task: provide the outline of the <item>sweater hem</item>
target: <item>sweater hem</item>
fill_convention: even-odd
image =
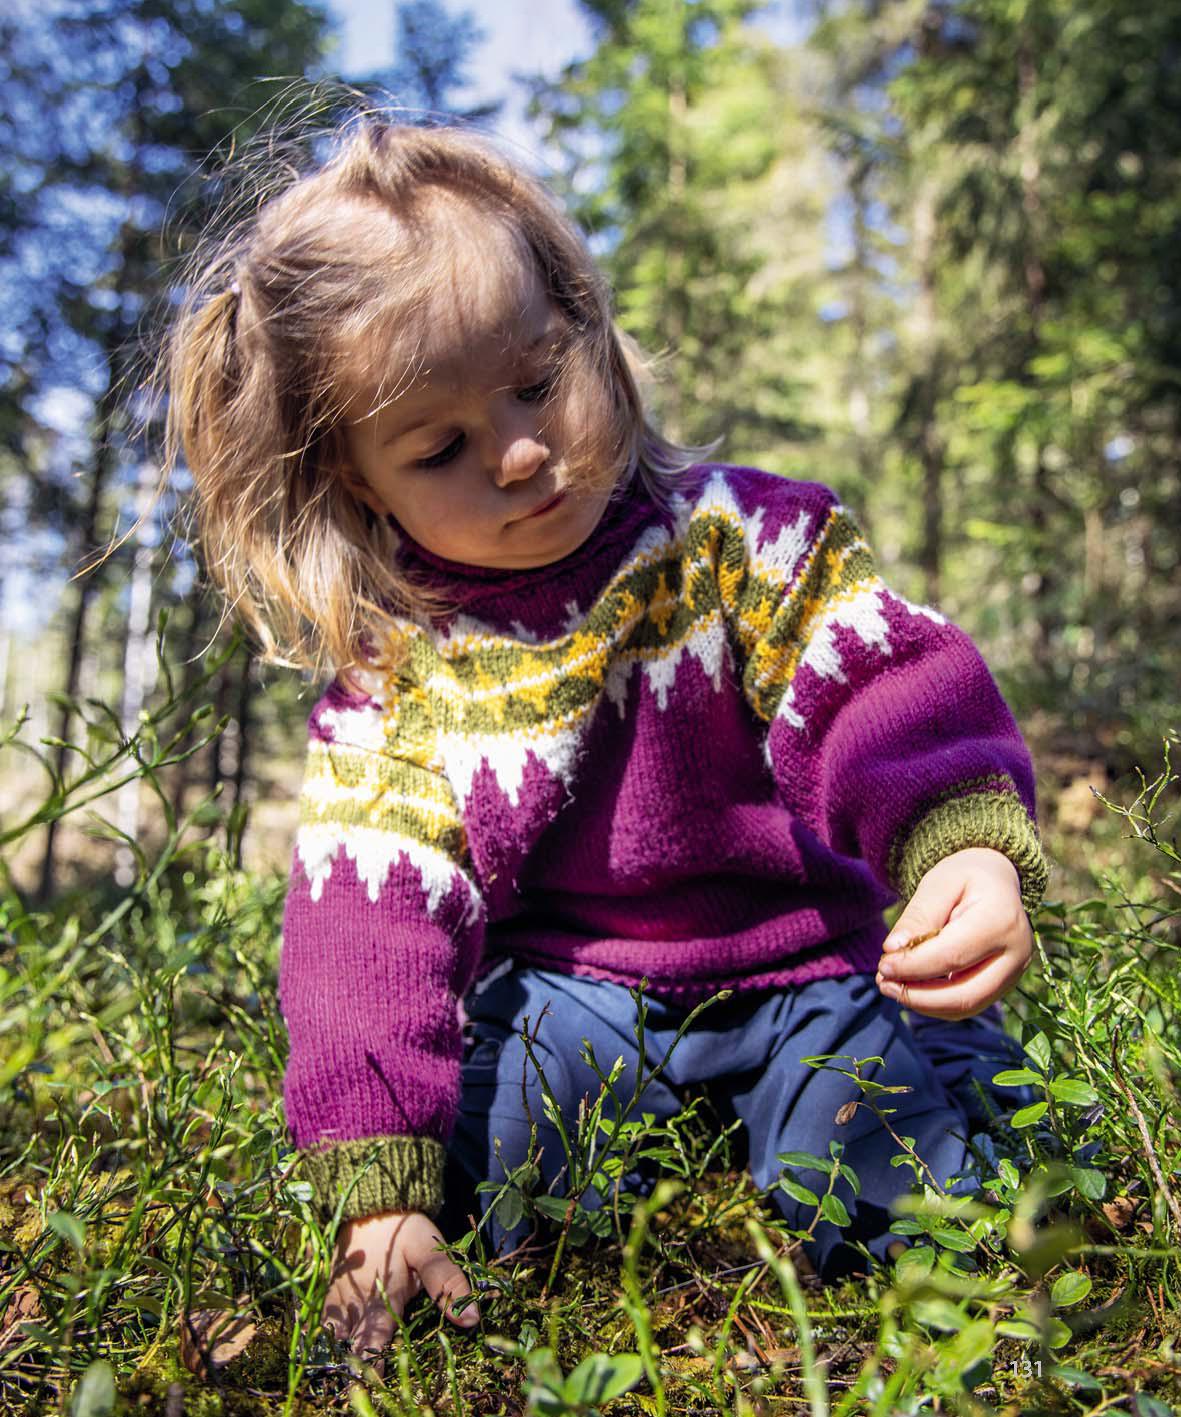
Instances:
[[[580,961],[576,962],[515,948],[510,957],[514,967],[521,965],[573,976],[589,978],[632,988],[647,980],[645,993],[664,1001],[692,1005],[725,990],[739,993],[788,987],[826,978],[838,978],[859,973],[875,973],[881,954],[881,947],[888,931],[884,921],[877,921],[861,930],[818,946],[824,954],[808,954],[796,960],[766,961],[765,968],[703,978],[674,980]]]

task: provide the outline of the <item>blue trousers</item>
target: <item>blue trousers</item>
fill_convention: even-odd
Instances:
[[[995,1072],[1022,1064],[1021,1048],[1004,1034],[997,1005],[976,1018],[950,1023],[903,1013],[898,1004],[880,994],[871,975],[860,974],[780,989],[740,992],[708,1007],[683,1036],[663,1073],[650,1083],[635,1110],[665,1121],[681,1110],[687,1093],[705,1090],[724,1120],[742,1119],[752,1180],[763,1189],[787,1173],[821,1196],[829,1180],[817,1170],[784,1169],[778,1155],[797,1150],[827,1158],[833,1138],[845,1143],[841,1159],[858,1174],[860,1194],[842,1177],[834,1188],[852,1219],[849,1228],[821,1220],[803,1249],[823,1279],[833,1279],[865,1265],[863,1257],[846,1242],[858,1239],[880,1261],[893,1239],[889,1203],[915,1185],[911,1168],[889,1164],[898,1148],[880,1118],[863,1105],[842,1125],[834,1120],[840,1108],[862,1095],[853,1079],[800,1061],[818,1054],[846,1055],[835,1065],[852,1070],[852,1059],[883,1058],[862,1068],[862,1076],[911,1091],[876,1095],[896,1135],[914,1138],[915,1150],[943,1186],[972,1168],[968,1139],[991,1116],[1028,1101],[1019,1090],[989,1087]],[[620,1055],[626,1065],[615,1092],[630,1099],[638,1061],[635,1000],[624,986],[527,966],[515,966],[469,998],[460,1112],[448,1155],[446,1226],[475,1211],[474,1184],[496,1180],[528,1158],[531,1120],[538,1125],[542,1191],[561,1174],[566,1158],[557,1132],[543,1110],[541,1084],[520,1037],[528,1018],[535,1055],[572,1131],[581,1098],[599,1096],[600,1083],[579,1052],[586,1039],[605,1074]],[[662,1060],[690,1009],[649,997],[644,1046],[646,1074]],[[772,1198],[790,1225],[805,1229],[816,1213],[776,1186]],[[492,1215],[487,1228],[493,1252],[506,1253],[529,1233],[527,1221],[506,1233]],[[594,1209],[599,1195],[588,1188],[582,1203]],[[485,1191],[478,1202],[485,1209],[493,1196]],[[564,1194],[562,1176],[553,1193]]]

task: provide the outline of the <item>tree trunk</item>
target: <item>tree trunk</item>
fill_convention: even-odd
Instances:
[[[940,600],[943,550],[944,447],[937,420],[940,351],[937,318],[935,251],[936,226],[935,193],[931,182],[924,182],[920,187],[915,205],[914,232],[919,288],[916,310],[916,324],[919,367],[918,381],[919,391],[917,446],[922,472],[923,502],[923,522],[919,561],[925,580],[925,598],[934,605]]]
[[[1037,68],[1028,33],[1020,34],[1017,61],[1019,98],[1016,117],[1022,204],[1026,225],[1023,265],[1029,323],[1026,361],[1021,373],[1022,383],[1034,383],[1029,365],[1039,349],[1046,290],[1046,274],[1041,256],[1042,206],[1040,186],[1041,168],[1035,134]],[[1045,448],[1039,435],[1034,459],[1031,525],[1035,534],[1036,586],[1032,598],[1035,631],[1034,654],[1040,669],[1047,675],[1052,669],[1058,580],[1051,551],[1053,536],[1051,522],[1052,505],[1058,500],[1050,485],[1050,471],[1045,462]]]
[[[866,490],[872,485],[874,462],[871,441],[870,403],[867,373],[869,365],[867,346],[869,326],[869,308],[868,293],[872,280],[870,268],[870,232],[866,186],[870,173],[870,162],[855,153],[849,187],[853,205],[853,241],[854,253],[850,316],[854,343],[851,366],[847,376],[847,405],[861,487]]]
[[[232,809],[246,806],[253,721],[250,714],[252,695],[252,672],[254,657],[249,651],[243,655],[238,686],[236,710],[237,732],[236,738],[237,756],[234,768]],[[240,829],[235,833],[233,847],[235,867],[241,868],[244,831]]]
[[[107,385],[96,412],[94,455],[90,466],[88,494],[78,540],[82,558],[88,557],[97,549],[100,522],[107,483],[115,463],[114,424],[120,378],[118,340],[107,339],[106,344]],[[98,589],[98,581],[92,573],[84,572],[75,579],[76,595],[67,628],[68,651],[62,697],[51,733],[62,743],[53,753],[53,767],[59,781],[66,776],[69,757],[68,745],[73,719],[73,702],[78,694],[89,608]],[[37,895],[43,901],[52,894],[55,878],[55,855],[58,821],[51,821],[46,829]],[[111,334],[118,334],[117,327],[112,326]]]
[[[677,216],[676,227],[683,229],[687,179],[687,165],[683,151],[688,104],[685,87],[679,77],[670,83],[668,95],[668,200],[670,208]],[[679,372],[687,368],[682,346],[688,326],[686,288],[687,270],[683,245],[674,239],[666,254],[666,293],[669,313],[667,326],[670,346]],[[668,416],[669,431],[674,440],[686,441],[686,410],[689,405],[688,392],[682,384],[682,373],[678,372],[669,382],[669,392],[673,403]]]
[[[145,520],[150,509],[157,471],[153,462],[145,458],[141,463],[134,511],[139,524],[132,574],[123,666],[123,692],[121,710],[122,732],[129,739],[138,729],[140,712],[151,689],[151,656],[153,644],[151,629],[152,568],[155,548],[146,535]],[[137,777],[120,788],[116,802],[116,826],[127,837],[134,841],[138,836],[140,808],[140,781]],[[135,857],[129,846],[121,845],[116,852],[115,879],[119,886],[129,886],[135,878]]]
[[[100,523],[107,484],[116,462],[115,434],[126,370],[126,352],[131,331],[120,314],[114,314],[105,328],[101,345],[106,382],[96,410],[89,490],[79,535],[80,561],[92,556],[98,549]],[[90,605],[99,585],[93,573],[85,572],[77,578],[77,595],[67,629],[68,648],[64,692],[54,732],[63,745],[68,744],[73,718],[72,700],[77,696]],[[114,311],[122,311],[132,291],[132,263],[140,233],[128,216],[120,227],[112,287]],[[132,149],[138,158],[145,148],[144,99],[154,79],[144,61],[135,71],[131,132]],[[47,826],[38,885],[38,897],[45,901],[53,892],[55,877],[55,855],[58,823],[52,820]],[[141,187],[141,170],[134,163],[121,170],[118,193],[131,206]],[[54,750],[54,769],[60,781],[68,768],[69,750],[66,745]]]
[[[205,612],[207,602],[202,586],[198,583],[193,587],[186,603],[188,611],[188,623],[184,630],[181,650],[183,661],[179,692],[181,698],[187,703],[201,673],[204,654],[215,637],[215,629]],[[173,770],[170,799],[175,816],[179,819],[184,814],[193,770],[199,765],[196,757],[185,757]]]

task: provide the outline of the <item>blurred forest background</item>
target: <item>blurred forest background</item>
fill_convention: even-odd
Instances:
[[[1091,831],[1095,796],[1142,764],[1151,773],[1178,722],[1181,586],[1181,7],[1138,0],[837,0],[795,7],[797,43],[760,24],[766,8],[739,0],[581,0],[594,46],[555,77],[505,76],[505,92],[525,86],[536,165],[574,207],[617,291],[619,321],[648,351],[667,354],[660,406],[666,429],[686,442],[723,439],[717,457],[829,482],[862,517],[892,585],[956,618],[980,643],[1035,749],[1058,893],[1079,889],[1120,843]],[[69,777],[83,726],[70,703],[105,700],[128,736],[160,695],[155,627],[167,610],[166,653],[180,682],[200,677],[205,649],[226,636],[177,516],[186,488],[177,485],[95,571],[73,575],[147,508],[158,470],[158,422],[143,429],[137,370],[166,314],[177,264],[222,193],[206,157],[245,143],[285,90],[275,76],[331,79],[329,15],[315,4],[284,0],[22,0],[0,13],[0,601],[0,718],[10,724],[28,704],[24,741],[49,740],[49,766]],[[239,650],[224,660],[207,689],[228,730],[169,771],[168,790],[177,808],[219,788],[248,865],[286,864],[312,686]],[[482,33],[470,13],[429,0],[401,0],[394,67],[352,82],[431,112],[453,112]],[[9,865],[22,889],[41,897],[134,872],[125,847],[78,816],[26,836]],[[46,794],[45,767],[11,748],[3,752],[0,826],[11,827]],[[114,825],[133,840],[164,832],[159,808],[131,781],[119,796]],[[496,133],[495,103],[464,115]]]

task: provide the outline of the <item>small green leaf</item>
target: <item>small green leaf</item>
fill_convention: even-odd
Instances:
[[[506,1232],[511,1232],[517,1225],[523,1217],[523,1203],[521,1193],[514,1188],[509,1188],[496,1202],[494,1208],[494,1214],[497,1221]]]
[[[612,1214],[610,1210],[600,1208],[586,1213],[590,1230],[597,1238],[604,1238],[611,1233],[613,1226]]]
[[[1032,1125],[1046,1113],[1048,1106],[1046,1102],[1042,1101],[1021,1109],[1012,1115],[1011,1125],[1016,1129]]]
[[[606,1402],[626,1392],[638,1382],[643,1375],[643,1361],[637,1353],[613,1355],[595,1353],[582,1360],[569,1376],[564,1386],[567,1395],[587,1406]]]
[[[1074,1106],[1090,1106],[1098,1100],[1098,1095],[1089,1084],[1081,1080],[1063,1077],[1054,1079],[1049,1085],[1049,1091],[1056,1100],[1064,1104]]]
[[[934,1296],[916,1300],[912,1306],[915,1319],[923,1325],[958,1332],[968,1320],[965,1312],[943,1296]]]
[[[963,1253],[972,1252],[976,1247],[976,1242],[972,1236],[963,1231],[945,1227],[937,1227],[931,1231],[932,1238],[945,1248]]]
[[[79,1252],[83,1250],[85,1242],[85,1228],[83,1222],[77,1217],[68,1211],[55,1211],[47,1217],[47,1226]]]
[[[104,1360],[95,1360],[85,1370],[74,1391],[70,1406],[71,1417],[108,1417],[115,1411],[116,1391],[113,1369]]]
[[[1012,1161],[1006,1158],[1001,1160],[998,1165],[998,1173],[1011,1189],[1017,1190],[1020,1185],[1020,1174]]]
[[[845,1205],[837,1196],[830,1193],[824,1196],[820,1202],[821,1212],[823,1216],[837,1226],[846,1227],[850,1225],[851,1221]]]
[[[1024,1051],[1034,1062],[1043,1073],[1048,1073],[1050,1069],[1051,1051],[1049,1042],[1044,1032],[1038,1032],[1031,1040],[1024,1045]]]
[[[806,1205],[816,1205],[820,1202],[817,1194],[813,1191],[799,1183],[787,1177],[781,1177],[778,1184],[781,1189],[798,1201]]]
[[[992,1323],[988,1318],[979,1318],[968,1323],[944,1351],[940,1365],[954,1374],[964,1374],[986,1358],[991,1357],[995,1349],[995,1335]]]
[[[1021,1068],[1017,1069],[1006,1070],[996,1074],[992,1079],[992,1083],[996,1085],[1014,1087],[1026,1085],[1034,1085],[1044,1082],[1043,1076],[1028,1068]]]
[[[1089,1167],[1078,1167],[1072,1166],[1069,1171],[1079,1192],[1087,1199],[1093,1201],[1100,1201],[1106,1193],[1107,1179],[1103,1171]]]
[[[1098,1392],[1102,1392],[1102,1385],[1096,1378],[1076,1368],[1066,1365],[1050,1365],[1044,1370],[1046,1376],[1055,1378],[1073,1388],[1083,1388]]]
[[[566,1198],[549,1195],[544,1195],[535,1198],[534,1203],[537,1209],[549,1219],[558,1222],[564,1221],[570,1203]]]
[[[895,1262],[895,1272],[896,1278],[911,1284],[916,1284],[929,1275],[934,1265],[935,1252],[929,1245],[909,1247]]]
[[[996,1323],[996,1332],[1001,1335],[1021,1339],[1038,1339],[1040,1335],[1038,1328],[1032,1322],[1022,1319],[1006,1319]]]
[[[1068,1307],[1081,1301],[1092,1290],[1092,1280],[1086,1275],[1076,1271],[1069,1271],[1060,1275],[1054,1282],[1051,1292],[1051,1299],[1055,1306],[1061,1308]]]
[[[822,1158],[810,1153],[801,1151],[790,1151],[778,1155],[777,1160],[785,1165],[822,1171],[825,1174],[830,1174],[833,1168],[833,1162],[826,1158]]]
[[[1070,1341],[1073,1335],[1068,1325],[1058,1318],[1050,1317],[1046,1325],[1046,1342],[1049,1347],[1055,1349],[1062,1347]]]
[[[1135,1417],[1176,1417],[1175,1410],[1157,1399],[1147,1394],[1139,1393],[1132,1400],[1131,1410]]]

